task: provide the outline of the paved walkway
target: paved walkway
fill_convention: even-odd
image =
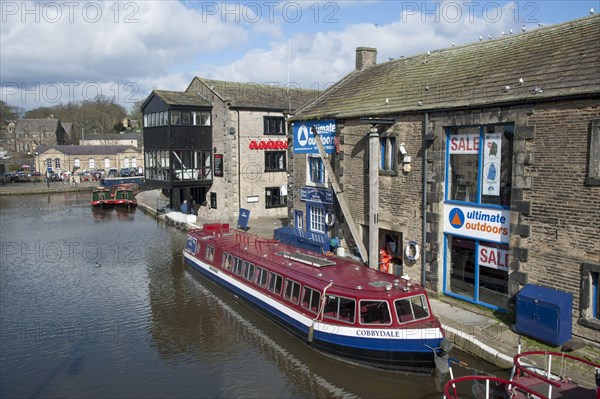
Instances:
[[[491,311],[445,296],[429,298],[434,313],[440,318],[448,338],[458,347],[466,351],[502,368],[510,368],[512,364],[512,359],[517,353],[517,348],[519,341],[519,335],[513,332],[510,325],[496,318]],[[209,220],[202,220],[194,215],[185,215],[179,212],[171,212],[167,209],[157,213],[157,209],[164,208],[168,200],[157,190],[141,191],[137,196],[139,208],[144,211],[162,219],[178,228],[187,229],[200,228],[203,223],[217,222]],[[0,186],[0,195],[9,195],[90,190],[97,186],[97,182],[82,182],[75,187],[55,182],[48,187],[45,183],[14,183]],[[283,225],[284,220],[264,218],[250,221],[248,231],[261,237],[272,238],[273,230]],[[583,346],[570,353],[598,362],[600,348],[587,343],[580,342]],[[553,348],[531,340],[523,340],[523,351],[539,350],[560,351],[560,348]]]

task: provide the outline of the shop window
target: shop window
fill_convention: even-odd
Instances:
[[[265,190],[265,208],[270,208],[287,207],[287,196],[281,194],[281,187],[266,187]]]
[[[265,154],[265,172],[282,171],[286,171],[286,151],[267,151],[263,154]]]
[[[276,117],[264,116],[264,135],[285,135],[285,121],[283,117]]]
[[[598,186],[600,185],[600,120],[594,120],[591,124],[591,128],[590,145],[588,161],[588,176],[585,182],[589,185],[593,185]]]
[[[444,291],[448,294],[472,301],[496,309],[506,309],[508,304],[508,273],[509,251],[506,245],[456,237],[447,235],[447,249],[448,255],[446,268],[447,274]]]
[[[388,136],[386,137],[380,137],[380,170],[385,171],[397,171],[397,159],[396,152],[397,154],[396,140],[396,136]]]
[[[310,231],[321,233],[325,233],[326,229],[325,224],[325,209],[321,206],[308,205],[309,223]]]
[[[510,125],[491,125],[489,126],[465,127],[457,127],[448,129],[447,152],[447,200],[487,205],[499,205],[505,207],[510,207],[510,200],[512,168],[512,149],[514,126]]]
[[[314,156],[307,156],[307,166],[308,170],[307,177],[307,184],[325,184],[325,170],[323,161],[320,157]]]

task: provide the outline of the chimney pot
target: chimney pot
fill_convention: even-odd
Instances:
[[[377,53],[377,49],[369,47],[357,47],[356,50],[356,70],[360,71],[368,68],[372,66],[376,65]]]

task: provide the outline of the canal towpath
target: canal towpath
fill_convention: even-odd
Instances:
[[[445,296],[432,293],[430,299],[432,310],[438,316],[449,339],[457,347],[503,369],[508,369],[512,366],[513,358],[518,352],[518,344],[522,342],[522,351],[543,350],[560,352],[561,348],[555,348],[531,339],[525,339],[515,332],[512,322],[503,315],[496,314],[490,310]],[[170,212],[164,208],[167,202],[160,190],[141,191],[137,196],[138,207],[143,211],[159,218],[176,227],[187,230],[200,227],[205,223],[217,222],[183,214],[179,212]],[[77,191],[91,191],[98,186],[98,182],[82,182],[74,186],[60,182],[43,182],[29,182],[0,185],[0,196],[70,192]],[[262,237],[272,238],[273,230],[283,225],[284,220],[273,218],[262,218],[249,221],[249,232]],[[597,361],[600,349],[593,344],[574,337],[575,343],[573,351],[569,354]]]

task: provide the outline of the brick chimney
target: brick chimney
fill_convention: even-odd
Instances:
[[[377,48],[363,47],[357,47],[356,50],[356,70],[360,71],[368,68],[376,64],[377,52]]]

